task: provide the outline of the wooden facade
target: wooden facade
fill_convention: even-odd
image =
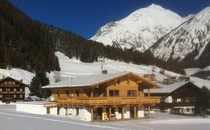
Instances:
[[[7,77],[0,80],[0,101],[7,103],[19,101],[23,101],[25,98],[25,87],[28,85],[26,85],[20,81],[18,80],[16,80],[10,77]]]
[[[83,86],[82,84],[80,85],[72,86],[69,82],[69,86],[65,86],[61,87],[54,85],[54,87],[48,86],[44,88],[50,88],[52,91],[52,97],[54,98],[54,102],[49,103],[44,105],[49,108],[52,107],[61,107],[65,108],[70,107],[74,107],[79,108],[84,107],[88,109],[91,116],[91,121],[96,120],[109,120],[118,119],[114,113],[117,111],[120,115],[119,119],[125,119],[125,110],[129,109],[130,118],[138,118],[138,110],[142,109],[142,106],[150,107],[160,102],[160,98],[152,96],[144,96],[143,89],[160,88],[160,86],[148,80],[133,73],[129,72],[130,73],[124,73],[120,75],[110,78],[105,78],[105,80],[93,83],[92,84]],[[105,76],[110,75],[106,74]]]
[[[171,89],[170,91],[164,92],[164,88],[158,92],[151,92],[151,95],[154,96],[160,96],[161,98],[160,104],[157,104],[156,107],[160,108],[161,111],[166,111],[164,110],[170,109],[171,114],[172,113],[179,114],[193,114],[194,110],[194,106],[196,99],[197,95],[198,97],[198,92],[200,89],[200,88],[191,82],[182,82],[184,83],[179,85],[181,86],[175,86],[175,85],[173,86],[177,88],[175,89]]]

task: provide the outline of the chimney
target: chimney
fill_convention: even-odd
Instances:
[[[108,70],[102,70],[102,72],[100,73],[104,74],[108,74]]]

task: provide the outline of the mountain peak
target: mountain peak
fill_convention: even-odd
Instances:
[[[146,50],[151,46],[160,38],[169,32],[177,26],[183,22],[183,19],[177,14],[169,10],[165,9],[160,6],[155,4],[151,4],[151,5],[145,8],[141,8],[135,11],[128,16],[116,22],[111,22],[100,28],[96,35],[91,38],[92,40],[100,42],[104,44],[105,45],[115,46],[128,49],[133,48],[140,51],[140,52],[144,52]]]
[[[191,16],[187,20],[187,21],[182,24],[172,31],[166,35],[152,46],[150,50],[154,56],[156,58],[160,59],[164,61],[176,61],[180,62],[182,61],[185,65],[189,65],[189,61],[196,62],[201,65],[204,66],[210,63],[210,62],[206,60],[209,55],[210,45],[210,7],[207,7],[195,15]],[[204,61],[200,60],[204,58]]]
[[[148,9],[148,7],[151,8],[162,8],[162,6],[152,3],[152,4],[147,7]]]

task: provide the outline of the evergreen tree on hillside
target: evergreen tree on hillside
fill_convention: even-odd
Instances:
[[[43,98],[47,98],[51,95],[51,91],[48,89],[43,89],[42,87],[49,84],[49,78],[47,78],[45,72],[36,72],[36,74],[34,78],[33,76],[31,83],[29,87],[31,94],[29,95],[34,96],[36,96],[42,99]]]

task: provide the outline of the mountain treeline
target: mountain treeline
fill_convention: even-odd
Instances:
[[[34,72],[38,70],[48,72],[55,70],[59,71],[60,69],[58,59],[55,55],[55,51],[59,51],[71,58],[75,57],[83,62],[91,62],[98,61],[98,58],[101,57],[127,62],[131,62],[137,64],[156,65],[160,67],[178,72],[181,72],[182,68],[197,66],[205,67],[205,65],[208,65],[210,60],[194,61],[186,60],[191,58],[184,58],[187,59],[178,64],[177,65],[177,61],[169,61],[165,62],[161,60],[154,58],[150,51],[142,53],[133,49],[125,49],[119,48],[112,46],[105,46],[101,43],[85,39],[69,31],[64,30],[51,26],[41,23],[37,21],[33,20],[27,16],[21,11],[5,0],[0,0],[0,68],[5,68],[9,66],[20,68],[30,71]],[[206,46],[205,54],[200,56],[208,60],[210,57],[210,43],[207,48]],[[193,57],[197,52],[193,53],[187,57]],[[190,64],[195,63],[197,64]]]
[[[7,66],[17,67],[32,71],[36,69],[48,71],[53,70],[60,70],[57,57],[55,57],[54,53],[55,49],[53,48],[53,44],[50,39],[50,36],[48,32],[42,28],[42,24],[33,20],[32,20],[24,14],[18,9],[12,6],[10,3],[5,0],[0,0],[0,66],[1,68],[5,68]]]
[[[75,57],[83,62],[92,62],[97,61],[99,57],[105,57],[110,59],[136,63],[145,63],[143,55],[140,52],[134,51],[131,49],[122,49],[109,46],[104,46],[103,44],[92,41],[87,40],[71,32],[67,31],[51,26],[47,25],[31,19],[7,1],[5,0],[0,0],[0,63],[0,67],[4,68],[8,66],[16,67],[31,71],[41,70],[42,71],[60,70],[58,59],[53,52],[60,51],[71,58],[71,57]]]

